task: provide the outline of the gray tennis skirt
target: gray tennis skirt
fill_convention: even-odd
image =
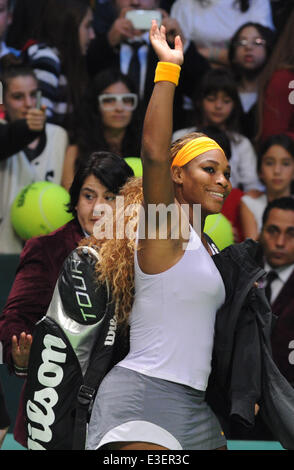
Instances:
[[[102,381],[94,403],[88,430],[87,443],[87,450],[94,450],[112,442],[147,442],[159,445],[171,450],[212,450],[226,445],[226,440],[216,417],[204,399],[206,393],[184,385],[148,376],[120,366],[115,366]]]

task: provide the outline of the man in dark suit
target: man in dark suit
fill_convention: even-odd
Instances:
[[[137,86],[143,115],[147,107],[153,88],[155,71],[158,60],[149,41],[149,31],[136,29],[131,21],[126,16],[130,10],[159,10],[162,15],[162,23],[166,29],[167,39],[172,45],[176,34],[180,35],[184,44],[184,63],[182,68],[180,81],[176,91],[174,109],[174,130],[184,127],[189,124],[188,120],[191,114],[191,100],[204,74],[209,68],[208,62],[199,54],[191,41],[186,40],[177,20],[169,16],[167,12],[159,8],[160,0],[112,0],[116,18],[108,31],[103,33],[96,31],[96,37],[90,45],[87,58],[89,71],[92,76],[106,68],[117,67],[125,74],[129,75]]]
[[[277,365],[282,373],[290,383],[294,386],[294,198],[290,197],[284,197],[270,202],[265,210],[263,217],[263,225],[260,238],[260,242],[263,250],[264,260],[264,267],[267,273],[266,293],[269,299],[272,309],[277,318],[272,333],[272,345],[273,357]]]
[[[31,344],[35,325],[47,312],[60,271],[66,258],[78,245],[81,239],[93,233],[94,225],[98,217],[94,216],[94,209],[101,204],[115,204],[115,196],[129,177],[133,176],[133,171],[124,160],[117,156],[108,152],[96,152],[89,156],[88,160],[79,166],[70,189],[70,202],[67,210],[75,216],[71,221],[59,229],[49,234],[33,238],[27,241],[20,257],[20,261],[12,287],[0,319],[0,340],[3,346],[3,362],[7,364],[9,372],[14,373],[21,377],[26,377]],[[22,393],[14,434],[16,441],[26,447],[23,413],[23,395]]]
[[[272,335],[272,352],[274,360],[280,371],[294,387],[294,197],[283,197],[270,202],[264,211],[262,227],[259,241],[262,255],[261,263],[267,273],[265,281],[265,291],[276,319],[273,326]],[[255,426],[249,429],[238,423],[232,423],[229,438],[235,440],[255,440],[272,441],[276,440],[258,413],[255,420]]]

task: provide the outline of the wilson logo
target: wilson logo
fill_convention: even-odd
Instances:
[[[55,420],[55,415],[53,408],[57,403],[59,398],[55,389],[62,381],[64,373],[62,367],[58,364],[64,364],[66,360],[66,353],[64,352],[66,345],[62,339],[49,334],[44,337],[43,343],[45,347],[41,355],[43,361],[38,370],[37,378],[40,384],[44,388],[34,393],[33,401],[28,400],[26,407],[27,417],[30,422],[28,425],[28,448],[34,450],[45,450],[41,443],[47,443],[51,441],[52,437],[51,427]],[[37,427],[33,426],[35,423]]]
[[[116,332],[117,326],[117,321],[114,317],[110,320],[110,324],[108,332],[105,340],[104,345],[108,345],[111,346],[114,344]]]

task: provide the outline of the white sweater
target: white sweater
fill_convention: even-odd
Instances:
[[[59,126],[47,123],[45,128],[46,136],[46,145],[42,153],[32,161],[29,161],[23,150],[5,160],[0,162],[0,253],[20,253],[23,246],[23,242],[16,234],[12,226],[10,218],[10,208],[16,196],[23,187],[34,182],[47,180],[60,185],[61,180],[65,153],[68,145],[68,137],[66,131]]]

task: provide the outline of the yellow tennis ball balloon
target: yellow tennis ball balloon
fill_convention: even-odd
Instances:
[[[233,233],[232,226],[230,222],[223,214],[219,213],[220,214],[215,214],[207,216],[205,221],[204,232],[213,240],[217,247],[221,250],[230,245],[234,243]]]
[[[125,157],[124,159],[128,165],[132,168],[135,177],[141,177],[143,172],[142,163],[141,158],[137,157]]]
[[[33,183],[23,188],[16,197],[11,207],[11,221],[15,231],[23,240],[27,240],[32,237],[47,234],[62,226],[73,218],[72,214],[66,212],[66,208],[65,204],[69,203],[70,198],[69,194],[62,186],[49,182],[42,181]]]

